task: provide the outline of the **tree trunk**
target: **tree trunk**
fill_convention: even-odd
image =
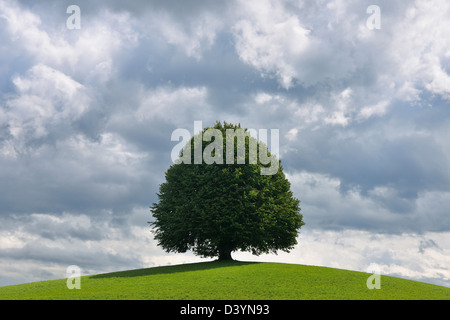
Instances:
[[[223,248],[224,249],[219,249],[219,261],[229,261],[233,260],[231,256],[231,249],[227,249]]]

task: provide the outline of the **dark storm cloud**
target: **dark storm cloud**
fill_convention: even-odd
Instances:
[[[72,211],[95,214],[105,208],[130,209],[133,205],[145,203],[150,188],[154,187],[146,171],[149,167],[136,168],[132,171],[124,164],[118,164],[113,161],[115,154],[109,154],[103,162],[98,162],[94,153],[86,158],[78,155],[86,150],[82,148],[71,150],[67,153],[58,152],[50,148],[39,148],[39,152],[45,152],[50,157],[28,157],[17,162],[13,165],[3,166],[4,169],[9,168],[8,172],[2,171],[2,181],[1,188],[4,199],[1,205],[3,213],[55,212]],[[94,151],[100,153],[106,153],[101,148]]]

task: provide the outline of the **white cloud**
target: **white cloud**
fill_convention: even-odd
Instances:
[[[426,1],[418,0],[412,3],[381,5],[382,28],[378,30],[370,30],[364,25],[368,16],[363,5],[357,2],[329,1],[324,9],[319,5],[294,4],[289,1],[279,2],[265,1],[251,2],[237,2],[234,10],[239,11],[232,29],[236,40],[236,49],[241,60],[251,65],[265,75],[274,75],[282,87],[287,89],[297,85],[306,86],[326,84],[331,96],[344,90],[351,90],[353,98],[346,108],[341,108],[338,102],[331,100],[327,106],[330,112],[325,121],[327,124],[346,126],[353,120],[365,120],[375,116],[384,115],[397,98],[406,101],[419,101],[421,92],[427,92],[448,100],[449,94],[449,86],[450,51],[446,40],[449,29],[447,22],[450,12],[449,3],[440,0],[432,5]],[[339,81],[347,81],[348,85],[344,88],[339,88]],[[361,81],[367,82],[364,88],[360,88]]]
[[[204,118],[208,111],[209,107],[206,101],[207,97],[207,87],[195,87],[191,88],[187,87],[174,88],[166,87],[160,87],[152,90],[146,90],[142,92],[140,104],[136,112],[136,117],[138,121],[142,121],[154,119],[163,119],[173,123],[178,122],[179,124],[179,119],[188,116],[194,110],[202,111]]]
[[[392,73],[397,86],[402,86],[407,81],[415,87],[406,97],[410,99],[417,98],[416,90],[425,90],[439,95],[446,99],[449,97],[449,76],[446,70],[450,67],[449,52],[449,48],[447,39],[450,28],[447,22],[450,16],[450,4],[446,1],[437,1],[433,2],[418,0],[406,7],[406,12],[403,19],[399,18],[390,28],[392,32],[389,45],[386,49],[388,55],[392,60],[392,66],[396,66]]]
[[[268,102],[272,100],[272,96],[266,93],[262,92],[259,92],[255,97],[255,101],[259,104],[263,104]]]
[[[325,112],[325,111],[324,107],[320,104],[314,103],[306,103],[302,105],[294,112],[294,116],[299,118],[298,119],[300,124],[306,124],[304,125],[312,124],[316,124],[326,120],[327,119],[323,117]]]
[[[155,33],[159,33],[162,38],[170,44],[181,48],[188,57],[192,57],[198,60],[202,58],[203,52],[207,50],[213,45],[218,31],[221,27],[221,22],[218,17],[209,12],[205,12],[198,15],[193,19],[187,23],[181,23],[169,14],[158,12],[157,15],[150,15],[150,31],[145,31],[153,36]]]
[[[363,120],[367,119],[373,116],[381,116],[385,114],[387,110],[389,103],[388,101],[381,101],[375,105],[363,107],[359,112],[358,118]]]
[[[300,77],[296,66],[301,59],[303,54],[310,44],[309,30],[302,26],[297,16],[288,12],[279,2],[265,0],[263,1],[240,1],[238,4],[238,9],[243,18],[236,22],[233,28],[236,40],[236,49],[241,59],[264,73],[274,73],[277,77],[283,87],[288,88],[292,86],[295,78]]]
[[[6,109],[0,110],[0,124],[7,127],[13,139],[14,146],[18,151],[30,140],[42,138],[48,135],[50,131],[63,125],[70,126],[70,123],[78,119],[89,109],[90,101],[89,95],[85,87],[68,76],[59,71],[45,65],[39,64],[28,70],[25,76],[16,76],[13,80],[16,90],[16,94],[9,97],[5,102]],[[6,142],[3,148],[11,151],[12,144]],[[4,150],[3,153],[12,153]]]
[[[352,97],[354,94],[352,88],[346,88],[340,92],[332,94],[330,98],[332,105],[329,109],[330,114],[325,117],[323,121],[326,124],[337,125],[345,127],[351,122],[353,112]]]
[[[438,61],[432,64],[431,70],[429,70],[430,76],[431,81],[425,85],[425,88],[431,92],[439,95],[446,99],[450,99],[450,77],[445,70],[443,70],[442,66]],[[437,60],[436,56],[434,60]]]
[[[60,28],[52,29],[41,18],[38,13],[23,7],[14,1],[1,1],[0,6],[0,18],[5,19],[11,42],[15,51],[29,54],[33,64],[44,64],[59,69],[63,72],[69,72],[82,78],[99,77],[110,79],[112,72],[111,61],[119,50],[134,46],[138,40],[138,36],[133,27],[133,23],[128,13],[113,13],[103,9],[99,16],[84,22],[82,29],[70,30],[65,27],[65,20],[62,20]]]
[[[298,129],[297,128],[294,128],[290,129],[286,135],[286,138],[290,141],[294,141],[296,138],[298,133]]]

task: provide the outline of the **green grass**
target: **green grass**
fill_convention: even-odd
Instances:
[[[450,300],[450,288],[381,275],[381,288],[369,290],[366,285],[367,278],[372,274],[324,267],[277,263],[227,262],[209,262],[150,268],[81,277],[81,289],[69,290],[66,285],[66,279],[46,281],[10,286],[0,287],[0,299],[126,299],[203,300],[229,300],[253,299],[270,300],[283,299],[287,300],[308,299],[407,299],[441,299]]]

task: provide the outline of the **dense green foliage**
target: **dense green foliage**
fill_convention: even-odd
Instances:
[[[289,300],[306,299],[450,299],[450,288],[381,275],[381,289],[368,290],[366,280],[371,275],[367,273],[322,267],[275,263],[252,263],[232,261],[227,262],[215,261],[209,262],[150,268],[81,277],[81,289],[68,290],[66,286],[66,279],[40,282],[4,287],[0,287],[0,299],[167,299],[171,300],[198,299],[241,299],[266,300],[285,299]]]
[[[298,231],[304,223],[300,213],[299,200],[293,197],[289,183],[284,174],[281,166],[277,161],[278,171],[271,175],[261,175],[263,165],[258,157],[257,162],[253,164],[249,160],[249,144],[254,143],[260,148],[267,148],[248,135],[245,139],[245,156],[248,160],[244,163],[238,161],[238,137],[236,139],[233,163],[211,164],[202,163],[194,164],[194,155],[195,151],[191,152],[192,164],[178,163],[171,166],[165,174],[166,182],[161,184],[158,196],[159,202],[152,205],[154,234],[159,245],[169,252],[184,252],[190,250],[203,257],[218,257],[223,260],[231,259],[231,252],[238,250],[251,252],[256,255],[282,250],[289,251],[297,242]],[[220,148],[210,148],[212,142],[217,147],[217,140],[202,141],[202,151],[206,150],[218,159],[225,159],[227,150],[226,130],[244,130],[235,125],[216,123],[213,129],[218,130],[223,138]],[[188,143],[194,151],[195,135]],[[203,134],[212,128],[205,128]],[[216,153],[220,150],[222,158]]]

